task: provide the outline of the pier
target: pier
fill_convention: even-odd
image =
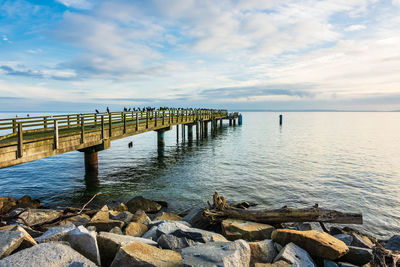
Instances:
[[[223,120],[229,120],[229,125],[236,125],[236,121],[239,117],[238,113],[229,113],[225,110],[187,109],[168,109],[164,110],[140,111],[74,114],[34,117],[0,119],[0,133],[5,133],[0,135],[0,169],[76,150],[84,153],[84,161],[86,173],[97,172],[98,168],[98,152],[110,147],[111,141],[151,131],[157,132],[157,143],[159,147],[165,146],[164,133],[171,130],[173,126],[177,126],[177,138],[179,138],[179,125],[181,125],[182,137],[185,138],[186,130],[189,139],[193,139],[193,126],[195,126],[197,140],[208,136],[208,124],[211,124],[211,132],[215,132],[219,121],[221,128]]]

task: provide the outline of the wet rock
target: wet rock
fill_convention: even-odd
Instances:
[[[132,221],[134,215],[128,211],[122,211],[124,212],[120,212],[116,215],[115,216],[110,213],[110,219],[122,221],[126,224],[127,224],[131,221]]]
[[[18,231],[23,233],[23,240],[21,244],[19,246],[16,251],[31,247],[32,246],[37,244],[37,243],[27,231],[22,227],[18,225],[7,225],[9,226],[2,227],[0,230],[1,231]]]
[[[225,237],[217,233],[209,231],[199,229],[195,228],[190,228],[186,229],[179,229],[170,233],[173,235],[180,238],[184,237],[188,239],[190,239],[196,242],[206,243],[210,242],[221,241],[228,241]]]
[[[243,239],[249,241],[255,241],[269,239],[271,238],[271,234],[274,229],[275,228],[269,225],[254,222],[232,219],[227,219],[221,222],[222,230],[225,237],[229,240]]]
[[[20,217],[24,219],[29,225],[33,225],[48,221],[50,221],[57,218],[63,214],[63,212],[62,211],[47,209],[29,209],[28,211],[21,212],[25,209],[19,208],[14,210],[9,214],[12,216],[18,214],[22,212],[19,216]],[[22,225],[22,220],[18,220]]]
[[[328,260],[324,259],[323,263],[323,267],[339,267],[339,265],[335,262]]]
[[[157,242],[161,248],[166,249],[176,250],[180,250],[187,247],[196,245],[196,242],[193,241],[184,237],[180,238],[170,234],[163,234],[158,238]]]
[[[255,242],[249,242],[249,244],[251,251],[251,262],[254,263],[256,262],[261,263],[272,263],[274,259],[277,255],[277,252],[274,246],[274,242],[271,240],[266,240]]]
[[[106,221],[110,219],[109,216],[109,210],[107,205],[104,205],[91,219],[92,222],[101,221]]]
[[[288,267],[292,266],[292,265],[282,260],[272,263],[256,263],[255,262],[254,267]]]
[[[138,237],[142,236],[143,234],[147,232],[148,228],[147,226],[141,223],[132,222],[126,227],[125,232],[125,234],[128,235]]]
[[[71,246],[75,250],[93,262],[100,266],[100,255],[96,239],[96,232],[90,232],[82,226],[80,226],[68,232],[65,236],[61,237],[63,241],[67,241]]]
[[[175,214],[171,213],[162,212],[162,213],[155,217],[154,220],[165,220],[174,221],[178,221],[182,219],[183,218]]]
[[[135,213],[138,209],[142,210],[147,213],[156,213],[161,210],[162,206],[156,202],[151,200],[149,200],[141,196],[137,196],[127,202],[126,205],[131,213]]]
[[[278,261],[282,260],[289,263],[293,266],[310,267],[314,267],[316,266],[309,254],[304,250],[293,243],[289,243],[283,248],[274,260],[275,262]]]
[[[118,204],[120,205],[114,206],[111,208],[111,211],[115,211],[120,212],[128,211],[128,207],[123,203]]]
[[[8,256],[9,255],[20,246],[24,239],[24,233],[19,231],[0,231],[0,259]]]
[[[385,247],[390,250],[395,251],[400,251],[400,235],[395,235],[389,239]]]
[[[116,227],[122,228],[124,224],[124,222],[123,221],[111,220],[106,220],[102,221],[94,221],[90,222],[85,225],[86,227],[91,226],[97,227],[96,228],[96,230],[99,231],[103,231],[107,232]]]
[[[123,233],[121,229],[122,228],[120,228],[116,226],[116,227],[113,228],[108,232],[112,233],[122,235]]]
[[[0,197],[0,215],[1,215],[5,214],[9,212],[15,207],[16,203],[15,199],[11,197]]]
[[[36,209],[40,207],[41,207],[40,200],[38,199],[33,199],[29,196],[27,195],[23,196],[23,197],[16,201],[16,207],[21,208],[25,208]]]
[[[155,222],[155,224],[150,224],[147,226],[151,227],[150,230],[145,233],[142,237],[154,240],[157,240],[161,234],[169,234],[179,229],[185,229],[189,228],[188,226],[182,223],[175,221],[161,221],[159,222]]]
[[[274,246],[277,252],[280,252],[283,248],[283,246],[278,243],[274,242]]]
[[[182,266],[182,256],[177,252],[170,250],[164,250],[144,243],[138,242],[134,242],[130,244],[120,248],[113,261],[110,267],[131,266],[162,266],[169,267]]]
[[[339,235],[335,235],[334,237],[340,240],[346,244],[347,246],[351,245],[351,244],[353,240],[353,236],[346,234],[337,234]]]
[[[309,253],[314,256],[327,259],[332,260],[338,259],[349,251],[347,245],[338,239],[326,233],[321,233],[314,230],[308,231],[300,231],[285,229],[277,229],[272,234],[272,239],[282,245],[284,245],[292,242],[297,245],[304,249]]]
[[[361,266],[368,263],[372,260],[372,251],[371,249],[349,246],[349,252],[345,255],[339,259],[339,261],[354,264],[360,266]]]
[[[351,244],[352,246],[364,248],[372,248],[374,245],[372,241],[366,236],[359,233],[352,232],[351,234],[353,238],[353,240]]]
[[[12,255],[0,260],[0,266],[5,267],[13,267],[18,266],[31,267],[35,267],[39,266],[42,267],[65,266],[93,267],[97,265],[77,252],[69,246],[54,242],[49,243],[45,243],[39,244],[30,248],[22,250]]]
[[[151,220],[143,210],[137,210],[133,216],[131,220],[131,221],[144,224],[146,225],[150,223],[151,221]]]
[[[97,241],[101,258],[102,266],[109,266],[113,260],[120,247],[127,245],[133,242],[140,242],[155,246],[157,246],[156,242],[151,240],[138,237],[127,236],[125,235],[121,235],[105,232],[100,232],[97,236]]]
[[[338,227],[332,226],[334,227],[331,227],[329,231],[331,235],[333,235],[346,234],[346,232],[340,228]]]
[[[185,221],[189,223],[192,227],[202,229],[209,229],[210,225],[210,221],[205,217],[204,218],[203,213],[204,209],[200,208],[195,208],[182,218],[182,221]]]
[[[243,240],[237,240],[233,242],[212,242],[205,244],[201,244],[189,247],[182,249],[181,254],[183,258],[183,262],[184,266],[214,266],[237,267],[248,267],[250,263],[251,252],[249,246],[247,242]]]
[[[59,239],[70,231],[76,228],[75,225],[71,224],[72,225],[61,227],[55,227],[51,228],[44,233],[39,237],[35,238],[35,241],[39,243],[43,243],[53,241],[58,241]]]
[[[74,216],[66,219],[60,222],[59,223],[60,226],[63,226],[73,224],[76,226],[84,225],[91,221],[89,216],[85,214],[81,214],[81,215]]]

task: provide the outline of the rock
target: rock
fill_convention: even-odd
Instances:
[[[274,246],[274,242],[271,240],[266,240],[255,242],[249,242],[249,244],[251,251],[251,262],[254,263],[258,262],[259,263],[272,263],[274,259],[277,255],[277,252]]]
[[[124,222],[123,221],[111,220],[106,220],[102,221],[94,221],[90,222],[85,225],[86,227],[91,226],[95,226],[97,231],[105,231],[107,232],[116,227],[122,228],[124,224]]]
[[[110,218],[114,220],[117,220],[122,221],[126,224],[127,224],[131,221],[132,221],[134,215],[128,211],[122,211],[124,212],[120,212],[116,215],[115,216],[110,213]]]
[[[133,217],[131,221],[139,223],[142,223],[146,225],[150,223],[151,221],[151,220],[143,210],[137,210],[133,216]]]
[[[157,213],[163,207],[155,201],[149,200],[141,196],[138,196],[133,198],[126,203],[126,205],[131,213],[135,213],[139,209],[149,213]]]
[[[14,210],[10,213],[11,217],[13,215],[20,214],[18,213],[23,212],[18,216],[24,219],[29,225],[33,225],[47,221],[49,221],[57,218],[63,214],[63,212],[62,211],[47,209],[29,209],[29,211],[27,211],[21,212],[25,209],[19,208]],[[19,223],[23,223],[21,219]]]
[[[154,218],[154,220],[165,220],[174,221],[178,221],[182,219],[183,218],[175,214],[171,213],[162,212],[162,213]]]
[[[89,231],[92,231],[97,232],[96,229],[96,227],[94,226],[88,226],[85,228]]]
[[[132,222],[126,227],[125,232],[125,234],[128,235],[138,237],[142,236],[142,235],[148,231],[148,227],[145,225],[141,223]]]
[[[177,252],[170,250],[164,250],[144,243],[138,242],[134,242],[120,248],[113,261],[110,267],[131,266],[163,266],[167,267],[182,266],[182,256]]]
[[[348,234],[337,234],[339,235],[334,235],[334,237],[340,240],[346,244],[347,246],[351,245],[351,244],[353,240],[353,236],[352,236]]]
[[[120,212],[128,211],[128,207],[123,203],[118,204],[120,205],[114,206],[111,208],[111,211],[115,211]]]
[[[274,242],[274,246],[277,252],[279,253],[283,248],[283,246],[278,243]]]
[[[211,266],[238,267],[248,267],[250,263],[250,258],[251,253],[249,245],[246,241],[242,240],[237,240],[233,242],[212,242],[205,244],[201,244],[194,246],[189,247],[182,249],[181,254],[183,258],[183,262],[184,266],[192,267],[197,266]]]
[[[91,218],[91,222],[102,221],[106,221],[110,219],[109,216],[109,210],[107,205],[105,205]]]
[[[195,228],[189,228],[187,229],[179,229],[173,232],[171,232],[171,234],[177,237],[181,238],[186,237],[184,238],[190,239],[196,242],[206,243],[210,242],[221,241],[228,241],[225,237],[219,234],[212,232]]]
[[[385,247],[390,250],[395,251],[400,251],[400,235],[395,235],[389,239]]]
[[[70,231],[76,228],[75,225],[71,224],[72,225],[61,227],[55,227],[51,228],[44,233],[39,237],[35,238],[35,241],[39,243],[43,243],[53,241],[58,241],[59,239]]]
[[[191,226],[188,222],[182,221],[176,221],[160,220],[162,221],[158,220],[156,221],[152,221],[147,224],[148,227],[150,228],[154,226],[157,226],[164,223],[178,223],[179,225],[183,225],[188,227],[192,227]]]
[[[339,258],[348,252],[349,250],[346,244],[338,239],[326,233],[321,233],[314,230],[306,231],[301,231],[285,229],[277,229],[272,234],[272,239],[282,245],[284,245],[292,242],[297,245],[304,249],[309,253],[314,256],[331,260],[334,260]]]
[[[73,224],[76,226],[84,225],[90,222],[90,218],[88,215],[84,214],[79,214],[81,215],[74,216],[66,219],[60,222],[59,223],[60,226],[68,225]]]
[[[0,259],[8,256],[9,255],[20,246],[24,239],[24,233],[20,231],[0,231]]]
[[[100,259],[100,255],[96,239],[96,232],[90,232],[82,226],[78,226],[78,227],[72,230],[62,237],[62,241],[67,241],[71,246],[72,248],[93,262],[100,266],[101,264]]]
[[[120,247],[127,245],[133,242],[140,242],[155,246],[159,245],[154,241],[147,239],[142,238],[116,234],[105,232],[100,232],[97,236],[97,241],[101,258],[102,266],[109,266],[113,260]]]
[[[288,267],[292,266],[292,265],[282,260],[278,261],[274,263],[256,263],[255,262],[254,267]]]
[[[332,236],[342,234],[346,234],[346,232],[340,228],[334,226],[332,227],[331,227],[329,231],[331,235],[334,235]]]
[[[37,245],[37,243],[27,231],[22,227],[18,225],[7,225],[9,226],[2,227],[0,230],[3,231],[18,231],[23,233],[23,240],[21,244],[18,247],[17,251],[27,248],[34,246],[32,245]]]
[[[351,244],[352,246],[364,248],[372,248],[374,245],[370,239],[366,236],[359,233],[352,232],[351,234],[353,238],[353,240]]]
[[[324,259],[323,263],[323,267],[339,267],[339,265],[335,262],[328,260]]]
[[[188,239],[184,237],[183,238],[179,238],[173,235],[169,234],[163,234],[158,238],[157,242],[161,248],[166,249],[176,250],[180,250],[187,247],[196,245],[197,243],[192,240]]]
[[[43,234],[42,232],[34,230],[30,228],[23,225],[20,225],[14,224],[12,225],[8,225],[0,227],[0,231],[10,231],[17,230],[17,227],[21,227],[22,228],[32,237],[37,237]]]
[[[15,199],[11,197],[0,197],[0,215],[1,215],[5,214],[9,212],[15,207],[16,203]]]
[[[204,218],[203,213],[204,209],[200,208],[195,208],[185,216],[182,219],[182,221],[185,221],[189,223],[192,227],[202,229],[209,229],[210,225],[210,221],[205,217]]]
[[[150,230],[145,233],[142,237],[154,240],[157,240],[161,234],[169,234],[179,229],[185,229],[189,228],[188,226],[180,222],[174,221],[158,221],[154,223],[156,224],[149,224],[148,227],[151,227]]]
[[[274,260],[275,262],[281,260],[282,260],[289,263],[293,266],[304,267],[314,267],[316,266],[312,259],[307,252],[293,243],[289,243],[283,248]]]
[[[359,247],[349,246],[349,252],[345,255],[339,259],[339,261],[354,264],[360,266],[361,266],[368,263],[372,260],[372,251],[371,249],[361,248]]]
[[[31,267],[49,267],[58,266],[65,267],[69,266],[90,267],[96,267],[96,264],[92,262],[74,250],[70,247],[66,245],[61,244],[57,242],[52,242],[46,243],[39,244],[30,248],[22,250],[12,255],[0,260],[0,267],[14,267],[18,266]]]
[[[123,235],[123,233],[121,229],[122,228],[120,228],[116,226],[116,227],[113,228],[108,232],[116,234]]]
[[[16,201],[16,207],[21,208],[25,208],[36,209],[40,207],[41,207],[40,200],[38,199],[32,199],[30,196],[26,195],[20,199]]]
[[[224,236],[229,240],[243,239],[249,241],[255,241],[267,239],[271,239],[271,234],[275,227],[270,226],[270,225],[247,221],[232,219],[227,219],[222,221],[221,225]]]

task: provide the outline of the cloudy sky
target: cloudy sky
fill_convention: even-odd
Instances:
[[[210,1],[206,0],[151,0],[147,1],[53,0],[42,1],[0,0],[0,111],[27,110],[87,111],[97,107],[109,106],[114,108],[150,105],[154,106],[221,107],[232,109],[321,109],[388,110],[400,109],[400,0],[331,0],[327,1],[307,0],[231,0]]]

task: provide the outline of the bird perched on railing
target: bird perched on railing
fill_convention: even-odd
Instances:
[[[108,114],[109,113],[110,113],[109,107],[106,108]]]
[[[96,114],[97,113],[100,113],[98,109],[95,109]]]

